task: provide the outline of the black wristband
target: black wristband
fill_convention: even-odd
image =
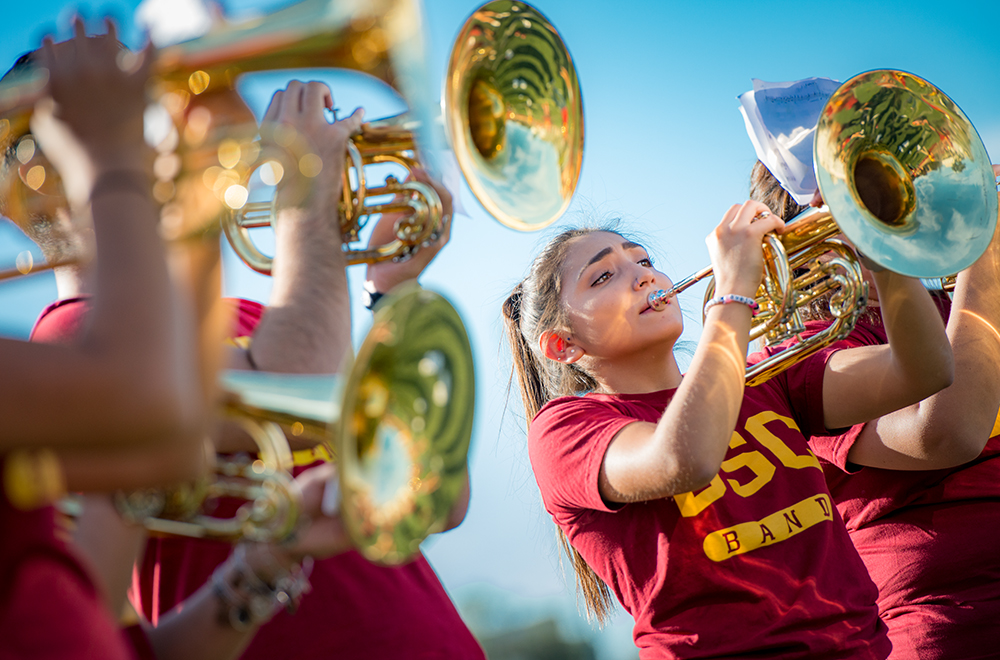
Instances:
[[[383,296],[381,292],[376,291],[372,292],[364,290],[363,295],[363,301],[364,305],[368,310],[373,311],[374,307]]]

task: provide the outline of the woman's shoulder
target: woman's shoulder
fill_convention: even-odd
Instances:
[[[539,411],[534,420],[544,416],[574,413],[578,411],[611,410],[626,412],[635,408],[650,407],[658,408],[667,404],[676,389],[637,394],[603,393],[590,392],[584,394],[558,397],[547,402]]]
[[[583,395],[558,397],[546,403],[535,416],[529,426],[529,439],[561,429],[591,429],[621,420],[632,421],[656,421],[662,413],[675,390],[665,390],[657,392],[638,394],[616,394],[588,393]]]

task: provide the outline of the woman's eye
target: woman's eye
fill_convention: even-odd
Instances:
[[[606,271],[599,275],[596,279],[592,284],[592,287],[602,283],[611,277],[610,271]]]
[[[652,267],[653,263],[651,258],[645,257],[647,258],[640,259],[637,263],[640,265],[647,267]]]

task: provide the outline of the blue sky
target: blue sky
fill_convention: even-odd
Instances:
[[[556,611],[570,634],[585,634],[586,628],[574,614],[572,585],[561,576],[551,523],[544,515],[527,461],[524,427],[515,395],[505,411],[509,358],[501,346],[500,303],[521,276],[546,234],[591,219],[622,217],[626,227],[650,245],[662,271],[679,278],[709,263],[703,239],[730,205],[746,199],[748,174],[755,158],[734,98],[751,87],[751,77],[775,82],[821,75],[842,80],[868,69],[899,68],[926,78],[949,94],[974,122],[995,162],[1000,158],[1000,34],[1000,10],[994,2],[956,2],[947,10],[939,3],[913,1],[813,3],[791,2],[600,2],[596,0],[537,0],[536,5],[559,28],[574,57],[583,91],[586,131],[583,173],[573,206],[556,226],[540,234],[519,234],[492,221],[465,188],[461,193],[468,215],[455,218],[452,242],[425,274],[424,284],[449,296],[466,320],[477,358],[478,399],[472,453],[473,498],[468,518],[460,528],[424,545],[435,567],[460,606],[479,592],[495,597],[494,619],[516,622]],[[0,64],[37,45],[45,31],[65,31],[72,8],[59,0],[9,3],[0,30]],[[454,34],[478,2],[471,0],[425,0],[429,77],[436,98]],[[40,308],[56,294],[46,275],[0,287],[0,333],[23,337]],[[366,88],[335,74],[330,79],[341,108],[365,103],[370,119],[399,110],[399,101],[383,91]],[[266,301],[269,284],[230,258],[226,259],[226,292]],[[603,658],[633,657],[625,616],[599,642]],[[272,76],[243,87],[252,108],[259,112],[278,83]],[[90,17],[109,9],[128,26],[135,1],[79,4]],[[0,264],[12,263],[22,246],[10,230],[0,227]],[[272,0],[222,3],[233,13],[252,7],[271,9],[287,4]],[[356,337],[364,336],[367,315],[355,304]],[[700,289],[681,297],[688,310],[699,308]],[[697,340],[699,318],[690,314],[685,338]],[[364,274],[355,268],[355,292]]]

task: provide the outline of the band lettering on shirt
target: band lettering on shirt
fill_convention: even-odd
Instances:
[[[769,515],[762,520],[745,522],[709,534],[704,540],[703,549],[708,558],[717,562],[786,540],[819,523],[832,521],[831,508],[829,496],[824,493],[805,499],[791,506]]]
[[[724,495],[727,489],[720,476],[717,473],[708,486],[696,492],[689,492],[678,494],[673,496],[682,516],[687,517],[694,517]]]
[[[760,451],[753,450],[735,456],[722,462],[721,469],[728,473],[734,473],[738,470],[745,467],[752,471],[755,475],[753,479],[744,484],[733,478],[727,478],[726,481],[735,493],[743,497],[749,497],[755,493],[772,479],[775,472],[775,467]],[[729,444],[730,448],[739,447],[747,442],[735,431]]]
[[[788,528],[788,532],[791,533],[793,524],[798,528],[802,529],[803,525],[799,520],[796,512],[794,510],[784,514],[785,522]]]
[[[829,497],[824,494],[814,500],[821,506],[823,510],[825,515],[829,515]]]
[[[780,415],[773,411],[763,411],[749,418],[746,423],[745,427],[756,439],[776,456],[782,464],[789,468],[798,469],[813,467],[822,471],[819,461],[811,450],[807,449],[805,455],[797,455],[777,436],[767,429],[766,424],[776,421],[780,421],[792,429],[799,431],[797,424],[790,418]]]

